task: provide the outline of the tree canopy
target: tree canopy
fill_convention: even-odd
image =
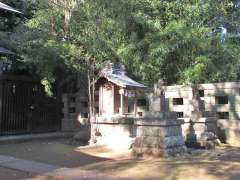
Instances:
[[[34,64],[42,78],[51,83],[55,81],[60,72],[72,71],[77,72],[86,72],[90,69],[93,76],[105,61],[121,62],[126,65],[128,72],[136,79],[150,86],[161,79],[167,84],[183,84],[239,80],[240,74],[240,36],[239,21],[240,9],[235,0],[181,0],[110,0],[42,0],[28,1],[22,4],[14,0],[6,2],[14,7],[19,7],[25,14],[25,18],[20,22],[13,17],[14,27],[6,27],[13,29],[11,35],[1,34],[1,41],[7,41],[10,47],[22,57],[26,63]],[[216,30],[222,27],[227,29],[225,40],[220,40],[221,32]]]

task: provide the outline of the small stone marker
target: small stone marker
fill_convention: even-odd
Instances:
[[[194,86],[192,89],[192,92],[193,96],[192,101],[193,111],[191,112],[190,121],[184,123],[189,123],[188,129],[188,133],[186,135],[186,145],[189,147],[193,147],[197,148],[201,147],[210,148],[214,148],[216,144],[220,143],[219,142],[216,135],[216,115],[213,113],[207,115],[209,116],[203,117],[203,114],[204,108],[201,107],[201,100],[198,92],[198,88]]]

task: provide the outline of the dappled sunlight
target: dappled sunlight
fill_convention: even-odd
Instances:
[[[88,155],[102,158],[113,159],[126,159],[131,157],[131,150],[127,149],[112,149],[106,146],[99,146],[93,147],[89,146],[85,147],[84,146],[80,146],[80,147],[75,148],[75,151],[80,153],[84,153]]]
[[[131,154],[131,150],[115,150],[105,146],[88,146],[70,145],[68,140],[56,140],[37,142],[29,142],[18,144],[0,145],[0,154],[12,156],[19,158],[57,165],[59,168],[46,174],[53,175],[57,175],[76,176],[80,174],[89,174],[87,175],[103,174],[110,176],[137,179],[195,179],[237,179],[240,175],[240,147],[221,146],[216,148],[215,150],[200,150],[188,149],[189,153],[188,153],[174,157],[164,158],[156,158],[150,156],[138,157],[133,157]]]
[[[111,175],[123,177],[129,177],[136,179],[150,179],[148,178],[158,179],[160,178],[167,179],[217,179],[221,178],[228,179],[235,178],[239,176],[240,167],[240,163],[238,161],[240,158],[239,149],[237,148],[221,147],[215,151],[205,150],[192,150],[192,153],[177,157],[169,158],[160,158],[146,157],[138,159],[132,157],[128,159],[111,160],[88,165],[82,167],[82,169],[89,171],[94,170],[98,172],[102,172]],[[230,155],[234,156],[235,161],[228,160],[227,157],[232,156]]]
[[[97,171],[106,173],[112,175],[127,177],[131,176],[135,179],[145,178],[165,178],[169,177],[170,179],[179,178],[185,178],[189,176],[190,177],[195,174],[200,176],[199,177],[199,178],[208,177],[215,177],[212,175],[208,174],[208,170],[204,168],[200,168],[199,165],[195,164],[186,164],[176,163],[168,161],[156,161],[156,163],[153,159],[151,160],[141,160],[143,161],[131,160],[126,161],[110,162],[106,161],[106,162],[95,165],[90,165],[86,167],[83,167],[84,169],[89,170],[97,169]]]
[[[134,128],[131,124],[118,124],[106,123],[102,123],[99,121],[97,122],[100,124],[96,124],[92,125],[92,128],[95,130],[94,135],[96,139],[96,144],[99,145],[105,145],[109,147],[110,149],[119,150],[126,150],[130,147],[134,140],[135,139],[130,136],[132,136],[132,132]],[[132,119],[117,117],[117,119],[115,120],[122,121],[128,123],[132,121]],[[97,136],[96,133],[97,131],[100,135]]]

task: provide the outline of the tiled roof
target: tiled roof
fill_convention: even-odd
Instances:
[[[13,55],[14,53],[9,50],[5,49],[7,48],[0,47],[0,54],[6,54]]]
[[[0,9],[3,10],[15,13],[21,14],[23,13],[5,4],[0,2]]]
[[[121,65],[106,64],[108,65],[101,71],[100,76],[105,78],[109,81],[119,86],[126,88],[130,87],[137,88],[147,88],[146,86],[137,82],[133,80],[125,74],[125,68]]]

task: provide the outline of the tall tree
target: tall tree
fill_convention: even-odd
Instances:
[[[233,26],[238,27],[240,23],[233,24],[230,20],[234,11],[234,5],[233,1],[227,0],[219,1],[207,0],[201,1],[196,0],[192,1],[189,0],[177,1],[154,0],[150,1],[146,0],[134,1],[128,1],[132,8],[130,13],[128,13],[130,21],[128,26],[129,34],[129,41],[119,52],[123,59],[128,65],[132,72],[146,82],[151,84],[157,81],[159,78],[164,79],[167,84],[180,83],[205,82],[213,81],[232,80],[239,78],[236,72],[237,68],[233,65],[238,63],[238,54],[232,54],[231,48],[237,48],[239,44],[228,39],[224,43],[220,43],[219,39],[220,33],[210,33],[215,29],[223,24],[227,24],[230,26],[229,31],[233,31]],[[225,69],[226,65],[230,68]],[[217,63],[217,68],[214,67]]]
[[[60,0],[36,0],[34,8],[33,15],[16,33],[15,39],[19,39],[19,52],[23,52],[30,61],[37,64],[39,72],[47,79],[54,80],[54,73],[53,69],[60,65],[78,71],[84,71],[89,74],[90,79],[94,79],[97,72],[105,60],[119,61],[123,62],[133,77],[150,85],[162,78],[167,84],[184,83],[193,83],[232,80],[239,80],[239,41],[236,35],[239,25],[238,19],[239,11],[233,0],[224,0],[220,1],[210,0],[185,0],[181,1],[155,0],[91,0],[87,1],[77,0],[66,1]],[[224,42],[220,41],[220,32],[214,31],[221,26],[226,26],[228,31]]]

